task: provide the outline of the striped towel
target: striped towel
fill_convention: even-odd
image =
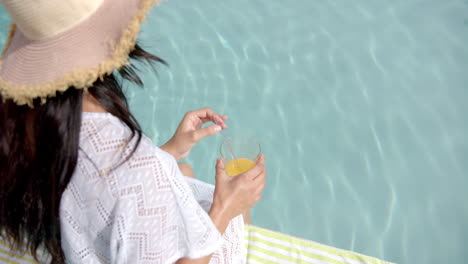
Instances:
[[[280,233],[250,225],[245,226],[247,253],[247,263],[283,264],[300,263],[309,264],[307,263],[322,264],[392,264],[388,262],[353,252],[339,249]]]
[[[250,225],[245,225],[245,232],[247,252],[247,264],[256,263],[275,264],[279,263],[281,264],[302,263],[306,264],[310,263],[319,264],[391,264],[391,263],[349,251],[339,249],[280,233]],[[0,263],[17,264],[38,264],[29,253],[25,251],[17,252],[12,252],[8,244],[0,239]],[[45,263],[50,262],[41,260],[40,263]]]
[[[0,240],[0,263],[17,264],[39,264],[39,262],[35,261],[31,254],[25,250],[21,250],[23,249],[13,251],[7,242],[6,242],[1,239]],[[44,259],[43,257],[39,256],[39,260]]]

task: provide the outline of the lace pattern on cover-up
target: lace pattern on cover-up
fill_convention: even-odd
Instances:
[[[174,158],[154,145],[149,138],[143,135],[139,146],[129,160],[121,163],[129,154],[136,142],[136,137],[127,144],[131,131],[115,117],[109,114],[99,113],[83,113],[80,141],[80,152],[76,170],[61,200],[60,212],[61,216],[62,247],[69,263],[171,263],[182,257],[197,258],[214,252],[211,263],[243,263],[245,259],[244,233],[243,218],[239,216],[231,221],[222,238],[206,213],[212,204],[213,186],[182,175]]]

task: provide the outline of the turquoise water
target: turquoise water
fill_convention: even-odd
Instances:
[[[141,40],[145,46],[168,61],[170,68],[158,67],[158,76],[147,72],[145,78],[146,90],[128,89],[132,106],[145,131],[159,145],[171,136],[183,114],[187,111],[207,106],[230,116],[230,134],[248,134],[257,137],[267,158],[268,184],[262,200],[253,211],[253,222],[258,225],[338,247],[401,263],[464,263],[468,257],[468,205],[467,201],[468,177],[468,74],[468,0],[400,0],[392,1],[374,0],[352,1],[337,0],[317,1],[242,0],[198,1],[171,0],[154,9],[144,27]],[[186,160],[192,164],[198,177],[209,182],[214,182],[214,165],[221,137],[203,140]],[[2,14],[2,25],[9,23]]]

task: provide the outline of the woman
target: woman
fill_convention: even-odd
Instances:
[[[248,212],[261,197],[266,175],[263,155],[254,168],[236,177],[225,175],[221,159],[216,162],[216,187],[183,176],[179,166],[188,174],[193,174],[187,165],[178,165],[176,161],[186,156],[199,140],[227,128],[224,122],[228,118],[207,108],[187,113],[172,138],[159,149],[141,132],[140,126],[129,110],[122,88],[122,78],[141,85],[135,66],[128,59],[164,63],[161,59],[142,50],[135,42],[142,21],[154,1],[146,0],[49,0],[45,1],[1,0],[14,23],[2,57],[0,72],[0,203],[1,245],[9,247],[13,252],[30,254],[41,262],[70,263],[239,263],[245,260],[242,213]],[[216,124],[205,128],[200,127],[210,121]]]

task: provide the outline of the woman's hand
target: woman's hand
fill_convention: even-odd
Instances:
[[[180,123],[173,137],[165,144],[161,148],[174,156],[177,161],[187,156],[195,144],[203,138],[217,133],[224,129],[227,129],[227,125],[223,122],[228,119],[227,116],[221,115],[216,113],[209,108],[204,108],[198,110],[187,112]],[[202,125],[210,121],[216,124],[214,125],[202,128]]]
[[[224,233],[231,219],[243,213],[253,207],[261,199],[261,193],[265,186],[266,173],[264,165],[265,160],[262,154],[257,161],[257,165],[245,173],[233,177],[226,174],[224,170],[224,163],[218,158],[216,166],[216,183],[213,204],[210,210],[209,215],[220,233]],[[206,257],[195,259],[181,258],[175,264],[208,264],[212,255]]]
[[[221,159],[218,159],[216,167],[216,181],[213,204],[210,211],[210,215],[221,232],[224,232],[228,222],[233,218],[250,210],[261,198],[261,194],[266,184],[266,180],[267,174],[265,168],[265,159],[263,155],[261,155],[258,160],[257,164],[250,170],[236,176],[228,176],[225,172],[223,163]]]

